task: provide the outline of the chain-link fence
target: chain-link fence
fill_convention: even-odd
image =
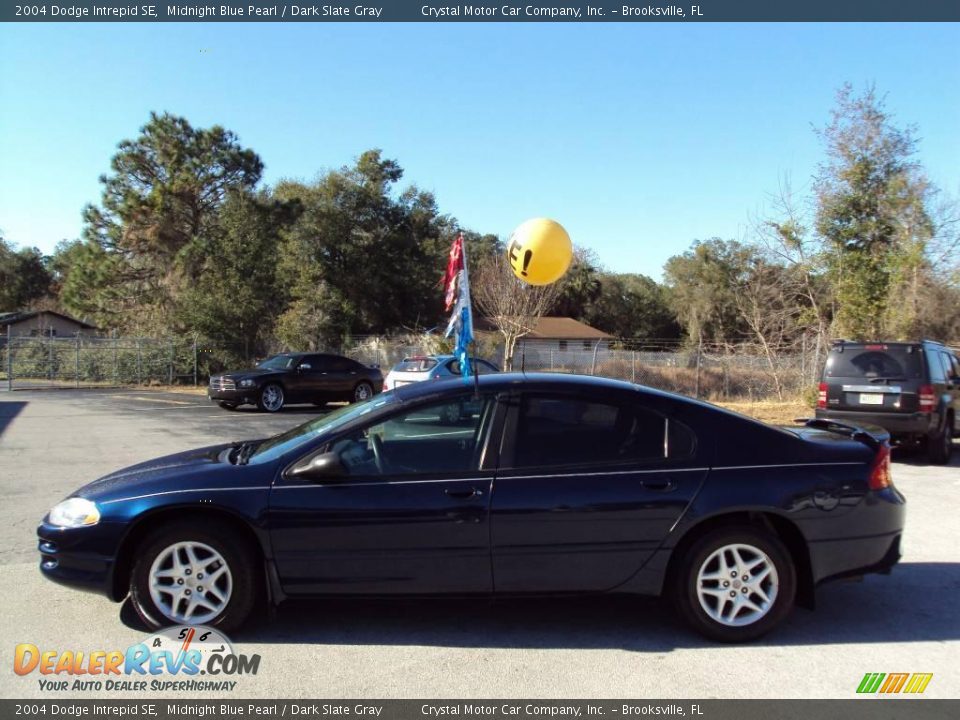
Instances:
[[[79,335],[75,337],[17,336],[0,339],[1,380],[7,389],[58,388],[102,386],[194,384],[200,380],[198,358],[202,350],[193,339],[177,339],[93,337]]]
[[[612,377],[708,400],[789,400],[811,392],[818,382],[827,347],[813,342],[784,348],[768,348],[747,344],[685,348],[649,342],[630,344],[613,341],[552,341],[530,340],[519,342],[512,362],[515,370],[573,373]],[[191,385],[207,383],[211,357],[219,353],[193,338],[70,337],[16,337],[0,337],[0,386],[9,389],[143,385]],[[436,335],[419,335],[354,337],[338,346],[316,349],[345,355],[363,363],[381,367],[385,373],[404,357],[450,352],[450,342]],[[496,335],[485,335],[478,341],[475,353],[503,367],[503,350]]]

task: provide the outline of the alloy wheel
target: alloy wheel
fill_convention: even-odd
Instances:
[[[282,407],[284,400],[283,391],[278,385],[269,385],[263,389],[261,398],[264,409],[270,412],[274,412],[278,410]]]
[[[354,397],[355,402],[358,402],[366,400],[370,398],[372,394],[372,389],[368,383],[361,383],[355,388]]]
[[[166,618],[177,623],[200,624],[210,622],[224,611],[230,601],[233,590],[233,578],[228,565],[223,556],[211,546],[198,542],[186,541],[172,544],[159,553],[152,564],[149,574],[149,590],[152,601]]]
[[[708,616],[716,622],[729,627],[740,627],[753,624],[766,616],[776,601],[779,587],[779,580],[775,564],[768,555],[758,548],[748,544],[738,543],[725,545],[712,552],[701,565],[697,575],[697,596],[701,607]]]

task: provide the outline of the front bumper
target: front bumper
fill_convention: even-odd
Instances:
[[[42,575],[53,582],[79,590],[101,594],[113,598],[113,579],[115,563],[115,551],[123,531],[113,523],[102,523],[95,526],[79,528],[63,528],[52,526],[44,522],[37,529],[39,551],[41,555],[40,568]]]
[[[893,435],[930,435],[938,431],[936,414],[918,412],[902,414],[838,410],[828,409],[816,409],[816,418],[821,419],[828,419],[855,425],[870,424],[880,426]]]
[[[239,404],[256,404],[257,387],[250,388],[241,388],[233,390],[224,390],[208,388],[207,394],[209,399],[214,402],[227,402]]]

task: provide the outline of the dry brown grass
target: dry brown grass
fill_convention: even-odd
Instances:
[[[781,425],[794,425],[794,418],[812,417],[814,413],[812,408],[799,399],[786,402],[770,401],[736,402],[714,402],[719,406],[760,420],[767,423]]]

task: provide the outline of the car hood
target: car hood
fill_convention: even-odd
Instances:
[[[242,486],[256,482],[250,473],[244,472],[249,466],[235,466],[219,459],[224,450],[233,447],[236,443],[225,443],[165,456],[130,466],[104,476],[82,487],[72,495],[99,501],[116,500],[149,493],[168,492],[199,487],[209,488]]]
[[[235,380],[279,374],[286,372],[283,370],[256,368],[253,368],[245,370],[233,371],[223,373],[215,377],[221,377]]]

